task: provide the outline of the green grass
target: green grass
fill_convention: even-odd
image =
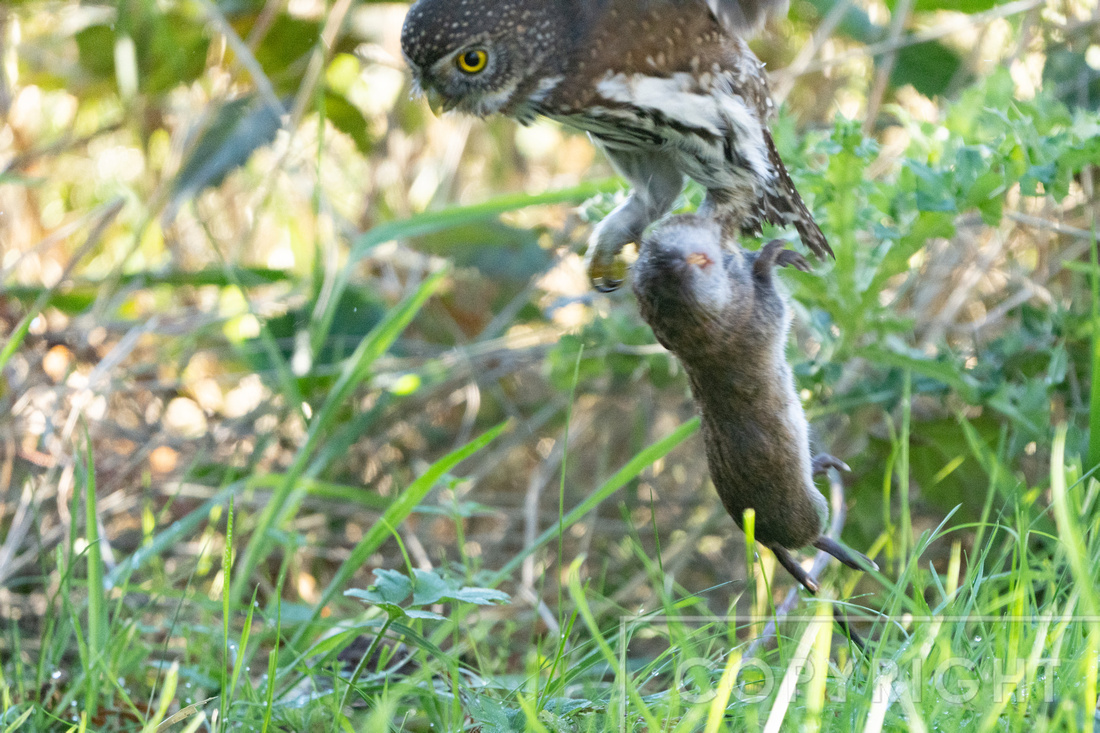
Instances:
[[[630,295],[590,295],[573,249],[592,221],[618,202],[623,184],[538,157],[538,134],[495,123],[437,128],[401,93],[380,113],[354,104],[383,93],[388,67],[357,29],[321,44],[325,21],[276,10],[273,25],[243,12],[232,23],[256,58],[231,58],[207,34],[220,5],[204,4],[202,13],[140,3],[121,16],[55,24],[53,5],[20,2],[21,30],[51,52],[14,55],[17,122],[34,128],[0,136],[14,169],[0,172],[0,203],[28,206],[0,219],[0,240],[15,242],[16,262],[4,252],[0,303],[0,591],[0,645],[0,733],[23,731],[706,731],[1078,731],[1095,729],[1100,642],[1100,389],[1100,273],[1087,182],[1100,164],[1097,111],[1051,88],[1028,100],[1003,68],[969,81],[964,64],[936,120],[896,89],[878,141],[848,119],[793,133],[820,76],[796,88],[776,127],[778,145],[838,254],[811,273],[783,273],[796,311],[789,353],[818,444],[847,460],[845,542],[876,557],[880,573],[828,567],[820,595],[784,603],[792,583],[768,553],[737,532],[708,483],[684,374],[640,321]],[[209,121],[236,104],[215,90],[250,88],[237,65],[271,75],[262,84],[316,107],[278,142],[212,134]],[[162,207],[220,144],[216,175],[166,223]],[[418,157],[444,134],[467,145],[461,164]],[[139,50],[137,98],[118,96],[128,42]],[[814,28],[796,7],[786,52],[792,57]],[[194,404],[203,421],[188,431],[172,425],[174,403]],[[1050,59],[1085,57],[1076,40],[1050,41]],[[868,643],[861,651],[833,621],[842,613]],[[151,450],[167,449],[176,467],[160,470]],[[935,4],[918,8],[917,24],[935,21]],[[324,59],[323,74],[305,77],[309,58]],[[555,138],[564,160],[578,139]],[[770,621],[777,637],[754,647]]]
[[[429,573],[416,568],[399,530],[436,488],[455,484],[454,470],[481,457],[518,430],[513,419],[486,427],[465,444],[441,456],[389,498],[360,494],[354,486],[319,479],[357,437],[346,428],[369,429],[379,418],[357,419],[347,403],[372,387],[377,364],[439,290],[446,274],[438,270],[386,313],[325,385],[286,471],[272,474],[228,472],[207,500],[146,535],[140,548],[107,571],[101,550],[94,441],[87,435],[78,465],[69,542],[40,566],[60,582],[46,598],[45,626],[31,649],[16,622],[7,624],[5,646],[14,651],[0,667],[1,730],[420,730],[669,730],[1005,729],[1088,730],[1094,725],[1100,626],[1095,589],[1100,485],[1068,449],[1065,423],[1051,432],[1048,480],[1031,486],[1006,464],[1006,438],[1023,428],[1006,422],[994,449],[971,419],[958,415],[966,456],[938,466],[937,482],[971,460],[983,477],[985,498],[976,522],[944,521],[915,535],[910,478],[921,475],[911,463],[922,425],[913,418],[912,402],[930,377],[967,400],[978,400],[980,386],[963,371],[868,347],[859,352],[882,370],[901,370],[887,461],[860,481],[879,488],[882,519],[880,574],[829,571],[819,598],[805,598],[779,621],[779,637],[750,656],[747,645],[778,612],[773,594],[788,582],[764,553],[746,552],[743,565],[750,583],[734,589],[725,608],[714,610],[710,590],[668,581],[660,549],[670,541],[656,521],[637,529],[650,532],[658,554],[652,559],[642,534],[624,536],[626,553],[641,560],[656,595],[652,609],[640,610],[614,601],[617,581],[596,557],[566,557],[563,539],[682,447],[699,427],[691,418],[628,457],[581,500],[565,504],[570,453],[563,453],[557,518],[518,553],[486,565],[465,554]],[[285,529],[305,500],[360,506],[376,517],[309,604],[283,601],[300,542]],[[557,556],[556,579],[544,578],[540,587],[558,592],[557,634],[538,634],[501,609],[520,611],[526,601],[490,589],[513,586],[521,564],[535,556]],[[163,557],[199,531],[222,562],[211,595],[191,582],[199,568],[184,569],[185,585],[167,580]],[[380,572],[374,585],[352,593],[368,606],[341,600],[368,559],[393,539],[404,557],[403,570]],[[562,438],[568,437],[588,351],[574,351]],[[863,651],[846,642],[831,620],[842,609],[869,642]],[[507,209],[570,198],[564,195],[507,200]],[[417,392],[390,391],[377,409],[389,409]],[[450,519],[460,531],[470,515],[455,504]],[[396,224],[375,239],[399,237]],[[873,501],[864,490],[854,509]]]
[[[55,560],[62,584],[50,598],[51,614],[70,621],[50,625],[41,639],[38,664],[19,653],[2,665],[3,730],[366,730],[378,724],[413,730],[626,730],[863,729],[1090,730],[1096,717],[1096,658],[1100,640],[1094,568],[1100,549],[1096,507],[1100,486],[1066,455],[1066,427],[1052,435],[1049,475],[1051,511],[1041,509],[1043,492],[1023,491],[1014,509],[1003,509],[981,524],[982,545],[960,553],[960,539],[975,536],[976,524],[942,525],[913,538],[910,551],[896,554],[897,570],[860,579],[851,571],[829,573],[821,597],[805,599],[779,627],[778,643],[747,659],[743,642],[760,633],[775,608],[761,614],[708,611],[705,590],[686,592],[659,584],[657,610],[640,612],[609,602],[614,586],[592,574],[593,564],[582,555],[571,561],[564,582],[568,612],[561,639],[539,639],[518,668],[490,650],[518,643],[528,633],[495,615],[475,612],[469,602],[496,603],[508,597],[464,586],[464,577],[492,586],[508,580],[524,556],[511,557],[495,574],[471,564],[417,576],[411,588],[389,597],[386,580],[368,589],[366,611],[340,603],[335,614],[320,617],[358,568],[452,469],[488,450],[507,430],[503,423],[440,460],[397,496],[336,572],[316,604],[289,613],[278,592],[262,607],[253,591],[242,606],[230,590],[243,562],[233,556],[242,515],[232,498],[246,486],[239,480],[193,513],[225,527],[220,598],[203,600],[190,585],[182,595],[158,595],[155,586],[105,582],[96,523],[95,465],[90,449],[80,473],[85,528]],[[681,444],[698,427],[691,421],[636,456],[538,538],[529,553],[565,533],[638,474]],[[150,658],[164,658],[160,628],[141,622],[146,608],[176,606],[178,620],[187,625],[182,657],[150,665]],[[869,640],[864,652],[840,641],[831,614],[842,607]],[[993,450],[974,443],[992,486],[1005,481]],[[943,568],[918,562],[937,546],[951,546],[952,561]],[[359,638],[368,643],[354,665],[338,655]],[[902,450],[886,472],[908,473],[908,453]],[[139,572],[156,554],[147,552],[124,576]],[[73,644],[80,651],[76,667],[64,661]],[[18,644],[18,626],[9,624],[7,644]],[[286,561],[279,569],[277,587],[284,587]],[[399,672],[384,671],[407,655]]]

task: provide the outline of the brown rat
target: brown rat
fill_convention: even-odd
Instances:
[[[817,585],[787,551],[813,544],[854,569],[877,568],[872,561],[824,536],[829,505],[813,483],[813,475],[831,467],[847,469],[843,463],[828,455],[811,456],[808,425],[785,354],[791,314],[772,274],[776,265],[810,269],[802,255],[784,248],[783,241],[772,241],[757,252],[722,245],[726,237],[718,221],[687,214],[672,218],[646,238],[633,271],[633,287],[643,316],[661,343],[681,360],[702,418],[702,429],[709,469],[720,498],[740,528],[746,508],[755,510],[755,536],[804,587],[816,593]]]

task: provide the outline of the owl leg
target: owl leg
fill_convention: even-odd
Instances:
[[[671,209],[683,186],[683,175],[670,156],[653,151],[639,152],[603,148],[615,169],[632,184],[633,190],[626,200],[600,222],[591,235],[585,262],[587,272],[595,288],[603,292],[613,291],[622,284],[622,274],[616,271],[615,257],[627,243],[640,241],[646,228]]]

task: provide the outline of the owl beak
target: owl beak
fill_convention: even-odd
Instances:
[[[429,106],[435,116],[439,116],[444,112],[449,111],[452,107],[438,90],[430,87],[426,89],[425,94]]]

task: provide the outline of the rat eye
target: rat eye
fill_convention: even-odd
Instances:
[[[467,74],[476,74],[484,70],[487,65],[488,59],[488,54],[485,50],[479,49],[475,49],[464,52],[456,58],[456,66],[463,72]]]

